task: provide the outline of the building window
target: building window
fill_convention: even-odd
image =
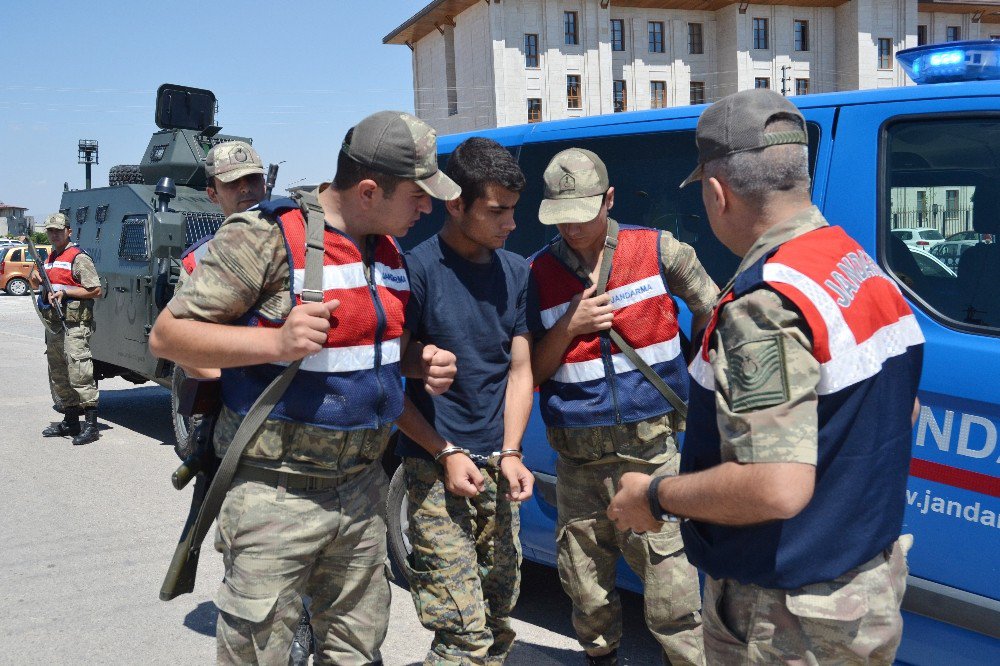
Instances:
[[[459,114],[458,101],[457,78],[455,60],[454,27],[446,27],[443,32],[445,52],[446,95],[448,107],[448,115],[453,116]]]
[[[928,44],[927,31],[927,25],[917,25],[917,46]]]
[[[754,87],[757,89],[770,89],[770,79],[767,77],[756,77],[754,80]]]
[[[796,78],[795,81],[795,95],[805,95],[809,94],[809,78]]]
[[[538,47],[538,34],[525,34],[524,39],[525,66],[529,68],[535,68],[539,67]]]
[[[578,16],[577,12],[568,12],[564,12],[564,43],[567,45],[575,45],[579,44],[578,33]]]
[[[688,23],[688,45],[690,54],[704,54],[703,39],[703,27],[701,23]]]
[[[664,53],[664,22],[650,21],[648,24],[648,34],[649,52],[654,53]]]
[[[961,30],[959,26],[948,26],[946,29],[946,41],[950,42],[955,41],[961,40]]]
[[[666,81],[650,81],[650,95],[651,103],[650,107],[654,109],[666,107]]]
[[[794,50],[803,52],[809,51],[809,23],[805,20],[794,20]]]
[[[614,112],[621,112],[627,110],[627,94],[625,82],[624,80],[613,80],[613,100]]]
[[[530,123],[540,122],[542,119],[542,100],[539,98],[529,98],[527,101],[527,122]]]
[[[878,69],[891,69],[892,49],[891,39],[887,38],[878,38]]]
[[[690,104],[705,104],[705,86],[704,82],[690,81]]]
[[[624,26],[624,19],[611,19],[610,23],[611,27],[611,45],[612,51],[625,51]]]
[[[582,108],[581,99],[581,79],[580,75],[567,75],[567,107],[571,109],[578,109]]]
[[[764,18],[753,18],[753,49],[768,49],[768,19]]]

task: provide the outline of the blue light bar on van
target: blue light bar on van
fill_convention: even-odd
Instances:
[[[1000,79],[1000,40],[971,40],[919,46],[899,51],[896,58],[907,74],[915,83],[920,84]]]

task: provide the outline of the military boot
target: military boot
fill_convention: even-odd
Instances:
[[[307,612],[304,608],[295,634],[291,649],[289,663],[290,666],[307,666],[311,654],[313,650],[313,638],[308,611]]]
[[[587,655],[587,662],[588,666],[618,666],[618,657],[617,650],[614,650],[606,655],[595,656]]]
[[[83,445],[97,440],[100,436],[97,424],[97,413],[96,408],[89,408],[84,410],[85,422],[83,427],[76,436],[74,436],[72,441],[73,445]]]
[[[45,437],[76,436],[80,434],[81,428],[79,418],[80,414],[80,410],[76,408],[65,408],[63,421],[53,424],[43,429],[42,434]]]

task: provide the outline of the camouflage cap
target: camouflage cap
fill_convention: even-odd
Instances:
[[[576,148],[570,148],[560,152],[553,157],[543,173],[544,197],[539,210],[539,218],[542,223],[549,225],[587,222],[596,218],[601,208],[605,194],[609,188],[609,180],[606,168],[602,160],[594,153],[588,150]]]
[[[69,228],[69,222],[67,216],[62,213],[54,213],[46,217],[44,228],[49,229],[64,229]]]
[[[259,174],[264,175],[265,171],[260,156],[248,143],[241,141],[228,141],[214,145],[207,155],[205,164],[206,176],[210,178],[214,177],[223,182],[229,183],[251,174]]]
[[[417,185],[433,197],[444,200],[453,200],[460,196],[461,188],[438,168],[436,138],[436,132],[425,122],[407,113],[392,111],[381,111],[366,117],[354,127],[349,141],[343,144],[342,149],[348,157],[369,168],[382,173],[415,181]]]
[[[699,152],[699,165],[681,184],[681,188],[701,179],[704,165],[708,162],[730,154],[785,144],[808,144],[805,121],[798,109],[785,97],[774,91],[766,89],[750,89],[729,95],[708,107],[702,114],[697,125],[696,140]],[[801,131],[766,132],[766,126],[776,115],[799,122]]]

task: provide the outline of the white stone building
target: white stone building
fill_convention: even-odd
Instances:
[[[30,216],[25,215],[27,208],[0,202],[0,237],[11,236],[21,236],[32,232],[34,219]]]
[[[528,122],[713,101],[738,90],[764,85],[788,95],[908,85],[909,81],[893,57],[898,50],[924,43],[1000,36],[1000,0],[791,0],[747,3],[722,0],[434,0],[383,39],[386,44],[405,44],[412,49],[415,113],[443,134]]]

